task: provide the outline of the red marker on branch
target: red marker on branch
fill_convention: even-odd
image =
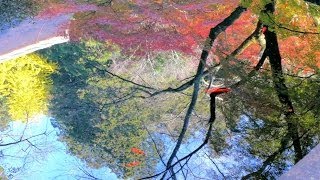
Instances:
[[[229,88],[224,87],[220,88],[210,88],[205,90],[206,93],[210,94],[211,99],[210,102],[210,111],[211,115],[209,121],[209,123],[213,123],[215,120],[215,97],[220,94],[229,92],[232,90]]]
[[[205,92],[211,95],[212,94],[218,95],[224,93],[226,93],[232,90],[229,88],[223,87],[221,88],[210,88],[205,90]]]
[[[261,31],[264,35],[268,29],[268,27],[267,26],[263,26]]]

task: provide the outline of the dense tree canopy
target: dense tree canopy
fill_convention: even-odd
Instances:
[[[39,1],[29,0],[1,0],[0,5],[1,10],[0,15],[0,30],[2,30],[18,24],[18,23],[27,18],[30,18],[38,14],[40,8],[38,2]]]
[[[148,171],[150,175],[154,172],[156,149],[144,147],[152,147],[152,143],[146,141],[148,134],[145,128],[147,125],[152,127],[163,120],[167,120],[166,116],[184,108],[181,104],[183,102],[187,103],[188,99],[184,99],[186,95],[176,95],[170,96],[181,100],[177,102],[168,102],[164,100],[170,97],[164,97],[158,105],[153,102],[158,98],[147,100],[143,100],[137,97],[142,95],[138,88],[129,82],[114,76],[108,70],[112,64],[112,59],[120,60],[115,64],[128,63],[124,60],[119,59],[118,47],[109,44],[105,44],[90,40],[90,41],[75,43],[70,43],[63,45],[58,45],[46,50],[42,50],[40,53],[53,61],[58,63],[60,73],[53,76],[54,84],[52,104],[50,110],[51,114],[56,117],[64,133],[62,139],[67,142],[70,148],[70,152],[87,161],[90,166],[95,167],[100,167],[106,165],[120,176],[127,177],[133,176],[142,177]],[[168,62],[164,62],[161,58],[166,58],[165,55],[158,54],[157,58],[159,65],[154,64],[159,73],[166,70],[171,64]],[[149,78],[150,83],[162,83],[168,84],[167,80],[177,83],[174,78],[181,72],[177,72],[172,74],[167,74],[165,79],[156,80]],[[138,156],[130,151],[135,147],[143,148],[146,152],[147,156]],[[136,68],[129,65],[126,72],[127,73],[135,72]],[[149,70],[142,76],[150,76],[153,71]],[[133,162],[138,162],[135,167],[131,167]],[[175,67],[186,68],[182,64]]]

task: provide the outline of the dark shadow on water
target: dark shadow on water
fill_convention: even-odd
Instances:
[[[40,53],[56,63],[57,63],[60,68],[59,73],[53,75],[53,95],[50,107],[50,112],[59,122],[63,122],[61,127],[63,132],[67,132],[72,137],[81,143],[91,143],[97,131],[90,122],[95,121],[95,116],[98,112],[95,104],[85,99],[80,99],[78,95],[78,90],[85,87],[88,76],[85,69],[77,62],[82,56],[81,48],[77,45],[67,43],[69,44],[57,45],[49,49],[40,51]],[[64,128],[71,127],[73,128],[64,129]]]

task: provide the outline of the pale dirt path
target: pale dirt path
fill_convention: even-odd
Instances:
[[[40,49],[51,44],[56,44],[60,42],[61,43],[63,39],[59,39],[53,37],[63,37],[67,35],[65,33],[68,27],[72,14],[65,14],[59,15],[53,17],[42,19],[36,17],[33,21],[27,20],[24,21],[17,26],[0,33],[0,61],[6,60],[6,59],[17,55],[21,55],[29,53],[32,51]],[[18,50],[20,51],[12,54],[7,54],[13,51],[17,51]],[[38,43],[47,39],[46,43]],[[28,46],[27,50],[24,49]]]

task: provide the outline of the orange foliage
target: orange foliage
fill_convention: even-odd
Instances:
[[[320,67],[320,51],[319,51],[315,52],[316,59],[315,57],[315,59],[317,67]]]
[[[134,162],[126,163],[125,166],[128,167],[135,167],[140,165],[142,163],[138,161],[132,161]]]
[[[253,63],[253,67],[259,60],[259,56],[258,58],[259,53],[261,53],[261,46],[257,43],[253,43],[255,44],[252,44],[246,49],[244,51],[239,57],[242,59],[248,60],[252,65]]]
[[[285,62],[290,62],[293,66],[298,67],[303,67],[307,65],[308,66],[314,64],[317,59],[319,59],[317,53],[320,49],[317,49],[317,43],[319,42],[319,38],[318,38],[314,35],[306,35],[302,36],[291,36],[285,39],[279,40],[279,47],[281,52],[282,58],[283,58]]]
[[[154,1],[132,0],[130,4],[121,10],[117,7],[122,7],[118,2],[116,7],[102,7],[98,7],[97,12],[85,16],[77,15],[81,18],[76,18],[71,25],[71,39],[76,40],[86,38],[91,38],[98,39],[103,41],[107,40],[119,45],[126,52],[130,53],[135,52],[136,54],[144,55],[146,51],[161,51],[174,50],[190,54],[194,53],[194,49],[198,48],[208,34],[210,29],[226,17],[237,5],[237,1],[233,0],[223,3],[216,0],[211,0],[207,1],[203,0],[189,2],[171,1],[161,2],[163,1]]]
[[[148,1],[142,0],[132,0],[124,2],[122,1],[117,1],[108,6],[96,6],[82,5],[70,3],[62,4],[53,4],[39,15],[44,17],[51,16],[61,13],[77,12],[70,26],[70,36],[72,40],[76,40],[90,38],[115,43],[126,53],[137,55],[144,55],[150,51],[167,51],[172,50],[190,54],[195,53],[197,49],[202,48],[202,44],[209,33],[210,29],[216,25],[229,15],[240,2],[237,0],[230,0],[226,1],[218,0],[178,1],[171,0],[167,1],[159,0]],[[242,14],[238,20],[216,39],[213,51],[213,61],[219,61],[236,48],[254,31],[258,20],[258,14],[261,10],[257,4],[246,12]],[[288,60],[297,65],[306,63],[309,57],[316,57],[315,52],[319,51],[316,45],[320,40],[318,35],[306,35],[300,36],[289,31],[279,28],[274,29],[278,33],[280,50],[284,61]],[[295,6],[288,6],[289,0],[278,3],[275,15],[275,22],[285,27],[296,30],[317,32],[317,28],[314,24],[312,16],[308,14],[307,7],[303,2],[301,7]],[[246,49],[239,57],[250,61],[254,65],[258,59],[260,48],[257,44],[253,44]],[[261,1],[253,1],[257,3]]]
[[[243,13],[241,17],[231,26],[220,36],[216,39],[217,43],[215,46],[214,53],[216,54],[220,53],[216,51],[223,51],[223,54],[229,54],[237,48],[253,31],[255,29],[257,21],[257,17],[252,14],[252,12],[248,11],[244,13]],[[255,54],[256,57],[259,54]],[[252,51],[255,52],[257,51]]]
[[[138,148],[134,147],[132,149],[131,147],[131,152],[138,155],[145,155],[145,152],[142,150]]]
[[[282,53],[283,51],[283,55],[285,58],[294,59],[301,59],[301,57],[305,57],[310,50],[310,45],[307,39],[298,37],[296,36],[292,36],[285,39],[281,40],[280,41],[280,49]]]
[[[277,5],[277,9],[275,13],[277,15],[275,19],[276,23],[286,27],[290,27],[290,29],[298,29],[301,31],[308,31],[317,32],[317,27],[315,26],[315,22],[312,16],[308,11],[309,7],[306,3],[302,3],[297,0],[286,0],[286,1],[278,3]],[[296,4],[298,3],[299,5]]]

